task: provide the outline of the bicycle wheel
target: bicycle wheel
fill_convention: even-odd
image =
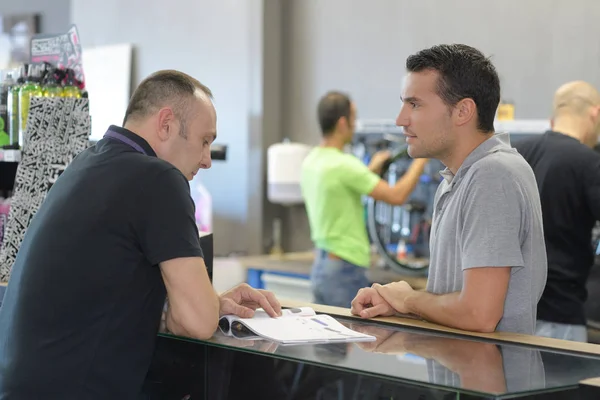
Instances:
[[[426,276],[429,268],[429,258],[422,258],[408,257],[405,259],[398,259],[393,248],[394,243],[397,243],[397,237],[410,235],[405,229],[411,230],[410,221],[403,227],[399,229],[397,219],[398,213],[404,213],[403,219],[407,216],[406,208],[413,206],[415,203],[399,206],[393,206],[386,203],[375,200],[369,196],[367,202],[367,227],[369,235],[379,254],[385,264],[397,272],[404,275],[411,276]],[[387,163],[383,168],[380,174],[383,180],[389,181],[388,173],[393,163]]]

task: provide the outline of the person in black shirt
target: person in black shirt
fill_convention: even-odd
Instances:
[[[0,313],[0,399],[76,399],[101,400],[134,399],[139,395],[150,364],[166,297],[170,300],[165,322],[172,333],[197,338],[209,338],[216,331],[219,315],[232,314],[248,317],[260,306],[272,316],[280,315],[280,306],[272,293],[253,289],[244,283],[219,297],[212,287],[204,264],[188,181],[200,170],[211,167],[210,146],[216,136],[216,115],[210,90],[195,79],[178,71],[160,71],[145,79],[133,93],[122,127],[111,126],[102,140],[76,157],[53,186],[28,228],[16,259]]]
[[[554,96],[552,130],[541,135],[515,143],[514,146],[530,164],[535,174],[540,192],[548,266],[547,284],[538,305],[536,335],[569,340],[587,341],[586,320],[584,306],[587,297],[586,282],[595,258],[592,246],[592,230],[596,221],[600,219],[600,155],[592,149],[597,142],[600,129],[600,93],[588,83],[576,81],[565,84],[558,89]]]

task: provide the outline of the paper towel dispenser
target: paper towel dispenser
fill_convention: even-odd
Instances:
[[[269,201],[273,203],[285,205],[304,204],[300,187],[302,163],[312,148],[313,146],[285,141],[282,143],[277,143],[270,146],[267,153],[267,167],[268,197]]]

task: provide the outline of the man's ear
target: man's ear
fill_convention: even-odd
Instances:
[[[465,125],[474,119],[477,115],[477,107],[472,98],[466,98],[461,100],[455,105],[453,114],[456,125],[461,126]]]
[[[600,105],[598,105],[591,108],[591,115],[595,123],[596,122],[597,122],[600,116]]]
[[[336,130],[341,128],[345,128],[349,127],[348,119],[344,116],[343,116],[339,118],[336,124]]]
[[[175,131],[173,125],[175,121],[175,115],[170,107],[166,107],[159,110],[158,115],[157,121],[158,127],[157,126],[158,135],[161,141],[167,140]]]

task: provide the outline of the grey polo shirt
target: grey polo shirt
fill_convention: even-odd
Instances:
[[[508,291],[504,307],[504,314],[496,330],[532,334],[535,328],[537,305],[546,283],[547,264],[540,199],[535,178],[530,166],[516,150],[511,147],[508,134],[497,134],[482,143],[464,161],[455,176],[447,169],[441,172],[444,179],[436,192],[430,243],[430,265],[427,289],[430,293],[441,294],[461,291],[463,283],[463,271],[470,268],[485,267],[512,267]]]

